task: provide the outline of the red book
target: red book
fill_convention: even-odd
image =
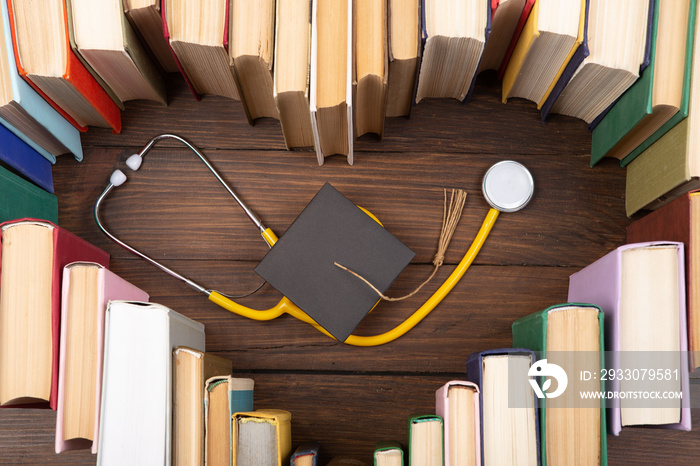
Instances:
[[[536,0],[526,0],[526,1],[514,32],[502,62],[498,71],[498,80],[502,79],[507,67],[508,63],[517,43],[521,33],[528,18],[534,4]],[[498,0],[492,0],[493,2]]]
[[[116,133],[121,132],[121,122],[120,109],[74,54],[70,45],[65,1],[57,0],[38,2],[27,0],[7,0],[14,51],[19,74],[60,113],[79,130],[86,131],[88,126],[96,126],[110,128]],[[53,57],[63,57],[62,62],[55,64],[56,69],[48,70],[47,58],[40,58],[45,51]],[[28,24],[37,25],[36,30],[30,31]]]
[[[21,219],[0,224],[0,259],[2,266],[0,270],[0,407],[50,407],[55,410],[57,406],[61,289],[63,267],[69,263],[79,261],[95,262],[105,267],[109,266],[109,254],[57,225],[43,220]],[[50,347],[44,344],[48,339],[51,343]]]
[[[647,241],[676,241],[685,243],[686,279],[686,288],[690,360],[691,368],[700,367],[700,287],[700,257],[694,258],[700,254],[700,191],[692,191],[675,199],[662,207],[631,223],[627,229],[627,242],[632,243]]]

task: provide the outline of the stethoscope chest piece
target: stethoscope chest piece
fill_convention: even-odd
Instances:
[[[485,198],[492,207],[502,212],[514,212],[519,210],[526,206],[532,198],[534,191],[534,181],[529,171],[521,164],[517,162],[509,160],[505,160],[497,163],[490,167],[484,176],[482,186],[482,190]]]

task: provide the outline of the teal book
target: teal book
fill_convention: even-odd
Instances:
[[[591,304],[565,303],[556,305],[517,320],[512,324],[513,346],[528,348],[536,353],[538,361],[531,367],[529,375],[535,371],[542,373],[538,395],[539,400],[541,465],[546,466],[548,458],[556,458],[565,464],[594,464],[607,465],[606,417],[605,400],[597,399],[582,399],[581,391],[597,392],[606,390],[600,373],[604,366],[604,314],[598,306]],[[588,371],[590,377],[581,376],[582,371]],[[564,377],[560,375],[563,369]]]
[[[679,0],[671,2],[659,2],[655,11],[653,21],[651,58],[649,66],[644,70],[639,80],[630,87],[592,131],[591,166],[596,164],[605,157],[617,158],[624,167],[688,115],[692,61],[695,34],[696,0]]]
[[[5,42],[1,46],[5,60],[0,60],[0,64],[3,73],[9,77],[9,88],[5,93],[10,94],[9,101],[0,103],[0,114],[7,128],[53,163],[58,155],[70,153],[78,160],[82,160],[83,154],[80,137],[80,132],[48,103],[19,75],[15,59],[7,2],[0,2],[0,10],[2,16],[0,40]]]
[[[0,201],[0,223],[21,218],[32,218],[51,221],[54,225],[58,223],[58,202],[56,196],[42,189],[25,179],[0,166]]]

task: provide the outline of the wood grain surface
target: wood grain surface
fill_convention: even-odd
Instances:
[[[533,103],[516,99],[502,105],[499,84],[491,73],[480,76],[471,101],[427,100],[414,107],[411,117],[387,119],[383,140],[367,136],[356,142],[354,167],[342,157],[331,157],[319,168],[312,150],[286,151],[278,121],[266,119],[249,126],[239,102],[208,95],[197,103],[178,76],[169,76],[169,106],[148,102],[129,102],[123,116],[123,132],[119,136],[95,127],[83,135],[84,162],[61,156],[53,169],[62,226],[111,253],[111,270],[147,291],[154,300],[205,324],[207,350],[232,359],[235,372],[255,379],[255,407],[290,410],[294,445],[314,439],[321,443],[325,461],[339,454],[370,462],[375,441],[385,439],[406,440],[406,416],[418,412],[434,412],[434,391],[446,381],[464,376],[466,356],[471,352],[511,346],[510,324],[516,319],[567,299],[568,276],[623,243],[629,219],[624,214],[625,171],[613,160],[605,160],[593,169],[588,167],[591,137],[583,121],[555,115],[543,126]],[[453,269],[471,243],[488,209],[480,190],[482,176],[493,163],[513,158],[530,168],[536,185],[533,201],[520,213],[502,214],[474,264],[454,290],[421,324],[393,343],[374,348],[357,348],[338,343],[287,315],[270,322],[256,322],[225,312],[191,289],[109,241],[96,227],[92,207],[114,168],[124,168],[130,179],[106,200],[102,211],[107,225],[124,240],[204,286],[232,295],[254,289],[262,281],[252,270],[268,249],[246,216],[192,153],[171,140],[159,144],[147,155],[139,172],[128,172],[123,161],[154,136],[167,132],[182,136],[200,148],[266,226],[281,235],[325,182],[330,182],[349,199],[373,212],[388,230],[416,252],[416,257],[387,292],[392,297],[410,292],[430,274],[442,220],[443,188],[464,188],[469,194],[460,224],[438,276],[413,298],[396,303],[382,302],[360,325],[355,334],[369,335],[388,331],[417,309]],[[0,409],[0,463],[91,464],[96,458],[85,451],[54,454],[55,412]],[[620,437],[608,437],[610,464],[696,464],[700,448],[700,428],[690,432],[627,427]],[[273,306],[281,296],[267,284],[258,293],[239,302],[261,310]]]

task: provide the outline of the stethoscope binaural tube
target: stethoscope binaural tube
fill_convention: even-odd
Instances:
[[[350,335],[343,343],[355,346],[376,346],[388,343],[402,336],[414,327],[440,303],[460,280],[474,260],[484,243],[495,223],[500,211],[512,212],[523,208],[531,199],[534,188],[532,178],[526,168],[516,162],[502,161],[490,168],[484,177],[482,187],[485,197],[492,207],[487,214],[478,233],[465,255],[444,283],[435,291],[431,297],[408,318],[396,327],[379,335],[369,336]],[[103,224],[100,213],[102,202],[111,191],[126,181],[126,176],[119,169],[112,174],[108,185],[96,201],[94,208],[94,216],[97,224],[101,231],[116,243],[199,292],[206,294],[210,301],[231,312],[254,320],[263,321],[272,320],[286,313],[313,326],[326,335],[333,338],[329,333],[287,298],[283,297],[274,307],[264,310],[258,310],[239,304],[220,292],[208,289],[181,275],[117,238]],[[168,134],[163,134],[152,139],[140,152],[129,157],[126,164],[135,171],[140,167],[143,157],[157,141],[170,138],[180,141],[193,151],[237,202],[260,231],[263,237],[271,248],[277,241],[277,237],[270,229],[266,228],[255,214],[245,205],[204,156],[191,144],[179,136]]]

